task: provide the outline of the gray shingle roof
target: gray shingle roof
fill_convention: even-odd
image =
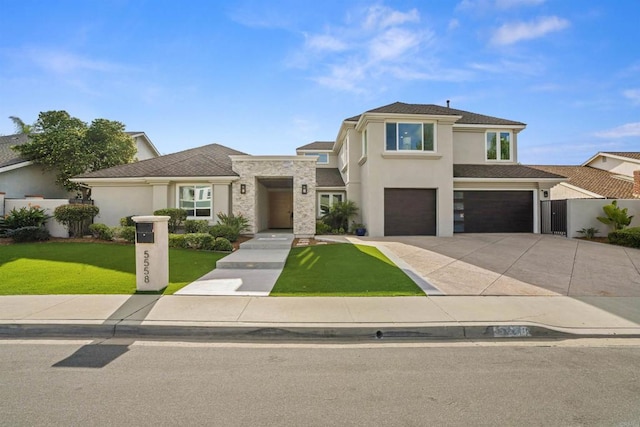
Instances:
[[[345,184],[339,171],[337,168],[316,168],[316,185],[319,187],[344,187]]]
[[[636,160],[640,160],[640,152],[604,152],[601,154],[608,154],[617,156],[624,157]]]
[[[547,179],[552,178],[560,179],[564,178],[563,176],[531,167],[522,165],[464,164],[453,164],[453,170],[454,178],[488,178],[521,179]]]
[[[334,143],[333,141],[316,141],[314,142],[313,142],[297,148],[296,150],[325,150],[327,151],[332,150]]]
[[[217,144],[208,145],[162,156],[133,163],[113,167],[77,176],[74,178],[126,178],[159,177],[233,176],[238,176],[233,170],[230,155],[245,155],[245,153]]]
[[[394,103],[367,111],[366,113],[412,114],[429,115],[442,115],[463,116],[455,124],[504,125],[524,126],[525,123],[495,117],[483,115],[466,111],[430,104],[409,104],[398,102]],[[358,121],[362,115],[359,115],[346,119],[346,121]]]
[[[28,135],[24,134],[17,134],[15,135],[0,136],[0,168],[26,162],[26,160],[21,157],[19,153],[11,148],[11,146],[22,145],[28,141]]]
[[[567,184],[582,188],[588,191],[602,196],[606,198],[633,198],[633,181],[622,179],[607,171],[587,166],[562,166],[540,165],[530,165],[531,168],[564,176],[568,178]]]

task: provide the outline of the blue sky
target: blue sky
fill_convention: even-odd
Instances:
[[[9,116],[17,116],[30,124],[41,111],[63,109],[87,122],[100,117],[124,122],[129,130],[144,130],[163,154],[216,142],[253,154],[294,154],[296,147],[317,140],[334,140],[343,119],[395,101],[445,105],[448,98],[454,108],[525,122],[529,126],[519,136],[519,161],[526,164],[580,164],[599,151],[640,151],[640,2],[633,0],[604,1],[502,0],[419,1],[146,1],[62,1],[0,0],[0,134],[14,133]]]

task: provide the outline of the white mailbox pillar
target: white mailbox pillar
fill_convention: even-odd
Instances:
[[[136,265],[136,286],[138,291],[159,291],[167,287],[169,282],[168,234],[168,224],[169,216],[135,216],[131,218],[136,224],[136,237],[135,241]]]

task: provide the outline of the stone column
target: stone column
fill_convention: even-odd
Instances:
[[[131,218],[136,224],[136,241],[135,245],[136,263],[136,286],[138,291],[159,291],[167,287],[169,282],[168,232],[168,224],[169,216],[135,216]]]

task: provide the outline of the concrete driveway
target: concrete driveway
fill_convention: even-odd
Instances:
[[[581,240],[540,234],[459,234],[451,237],[413,236],[406,237],[358,238],[348,237],[352,243],[372,244],[379,247],[397,261],[408,264],[414,272],[447,295],[561,295],[577,297],[588,296],[640,296],[640,250]]]

